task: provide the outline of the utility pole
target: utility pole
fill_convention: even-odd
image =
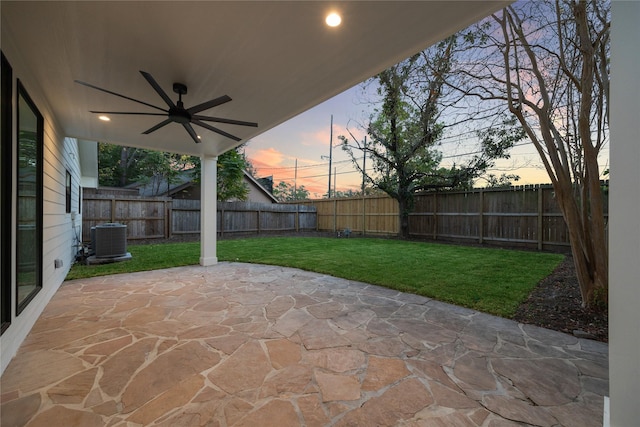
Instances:
[[[365,198],[366,178],[366,156],[367,140],[366,134],[364,137],[363,164],[362,170],[363,172],[362,183],[362,236],[365,236],[366,232],[366,202]]]
[[[365,187],[366,183],[365,179],[366,175],[366,158],[367,138],[365,134],[364,139],[363,162],[363,166],[362,171],[363,171],[362,182],[362,192],[364,198],[365,192]]]
[[[332,141],[333,119],[333,115],[331,115],[330,134],[330,145],[329,143],[330,149],[329,159],[328,188],[328,192],[327,194],[328,198],[331,198],[331,179],[332,157]]]
[[[295,160],[295,164],[294,181],[294,200],[297,200],[297,157]]]

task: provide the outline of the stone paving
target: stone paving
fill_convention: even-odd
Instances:
[[[603,396],[608,394],[608,345],[495,317],[421,297],[374,286],[288,268],[222,262],[212,267],[194,266],[65,282],[46,308],[1,379],[1,426],[211,426],[521,426],[602,426]]]

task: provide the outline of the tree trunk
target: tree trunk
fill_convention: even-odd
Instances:
[[[509,109],[519,120],[537,150],[553,184],[557,200],[567,226],[578,280],[581,292],[583,306],[602,308],[607,307],[608,281],[608,255],[603,208],[603,200],[599,177],[598,156],[601,145],[593,142],[592,119],[595,109],[602,108],[601,98],[593,100],[599,86],[594,85],[596,42],[591,39],[587,16],[587,2],[583,0],[571,3],[571,10],[575,24],[577,40],[573,39],[571,34],[562,34],[562,26],[558,23],[558,44],[560,51],[557,78],[550,80],[545,78],[551,68],[538,58],[539,52],[527,39],[522,21],[512,6],[506,9],[503,19],[496,19],[501,26],[506,43],[502,52],[506,71],[506,93]],[[571,119],[577,124],[577,135],[563,134],[562,123],[556,123],[561,116],[553,101],[559,80],[567,83],[572,96],[567,97],[567,103],[577,103],[579,113]],[[569,142],[574,136],[580,156],[571,156],[572,147]],[[528,96],[530,87],[536,87],[539,98],[533,100]],[[561,7],[556,3],[557,20],[561,22]],[[562,37],[571,41],[567,46]],[[540,130],[534,130],[536,120]],[[602,34],[609,28],[604,26]],[[570,54],[564,54],[566,49]]]
[[[581,208],[573,193],[570,182],[554,181],[554,189],[568,230],[571,247],[582,299],[582,305],[600,309],[604,309],[607,305],[608,275],[608,253],[606,243],[602,209],[599,213],[591,213],[586,209]],[[590,195],[589,199],[598,198],[598,195]],[[600,193],[599,198],[602,207],[602,197]],[[583,199],[582,203],[590,203]]]
[[[608,290],[608,252],[606,242],[603,207],[598,165],[598,151],[592,143],[592,132],[590,120],[593,103],[593,94],[592,90],[595,76],[595,49],[592,41],[587,22],[586,2],[582,1],[573,6],[573,13],[575,17],[580,41],[579,45],[582,58],[582,62],[578,127],[584,158],[584,188],[582,201],[583,207],[583,230],[585,237],[584,263],[587,267],[589,275],[580,281],[583,300],[583,304],[594,306],[606,306]]]
[[[128,157],[128,151],[127,147],[121,147],[120,158],[120,187],[126,186],[127,182]]]
[[[404,198],[400,197],[398,198],[399,216],[399,237],[403,239],[409,239],[409,215],[410,201]]]

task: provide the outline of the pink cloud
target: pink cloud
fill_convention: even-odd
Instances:
[[[267,148],[258,150],[250,154],[252,159],[268,165],[276,166],[277,165],[282,165],[285,159],[285,155],[280,151],[272,147]]]

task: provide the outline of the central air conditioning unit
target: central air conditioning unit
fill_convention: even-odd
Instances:
[[[101,258],[121,257],[127,255],[127,242],[126,238],[127,226],[123,224],[115,223],[107,223],[92,227],[91,233],[92,241],[92,248],[96,258]]]

